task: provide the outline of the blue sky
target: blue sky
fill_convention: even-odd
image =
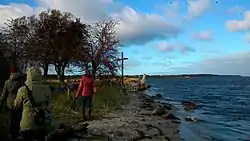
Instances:
[[[59,9],[62,11],[70,12],[90,23],[100,20],[106,20],[112,18],[119,19],[121,23],[117,29],[117,34],[120,38],[124,46],[122,50],[125,56],[129,58],[125,64],[126,67],[125,74],[173,74],[196,73],[233,74],[246,75],[250,75],[250,35],[249,31],[250,27],[250,0],[153,0],[139,0],[135,1],[131,0],[52,0],[0,0],[0,26],[9,17],[13,18],[25,15],[31,15],[36,14],[45,9]]]

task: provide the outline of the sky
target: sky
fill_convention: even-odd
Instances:
[[[192,74],[203,73],[239,75],[250,76],[250,0],[135,0],[42,0],[0,0],[0,26],[10,18],[16,18],[22,16],[36,15],[40,12],[47,9],[58,9],[64,12],[70,12],[89,24],[101,20],[106,20],[115,19],[121,21],[117,28],[117,35],[120,39],[123,46],[120,50],[124,52],[124,56],[128,58],[125,62],[125,74]]]

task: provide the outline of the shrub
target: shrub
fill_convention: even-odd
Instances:
[[[97,117],[102,116],[112,111],[117,109],[121,109],[121,106],[128,101],[127,95],[121,88],[118,84],[116,84],[111,87],[103,87],[101,86],[97,87],[97,91],[94,96],[93,99],[93,108],[92,106],[93,111],[93,115],[94,117],[99,116]],[[68,96],[67,92],[61,93],[53,93],[52,102],[52,111],[54,116],[55,122],[54,126],[58,126],[58,123],[73,124],[79,120],[81,119],[81,115],[76,106],[76,102],[77,102],[74,97],[76,90],[69,94]]]

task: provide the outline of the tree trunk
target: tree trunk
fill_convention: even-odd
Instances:
[[[48,63],[44,63],[43,67],[44,71],[44,75],[43,73],[45,81],[47,84],[47,78],[48,74],[49,64]]]
[[[92,69],[92,76],[94,80],[96,77],[96,68],[94,66]]]
[[[66,63],[57,63],[59,64],[55,64],[55,70],[57,74],[59,80],[61,84],[61,86],[64,82],[65,77],[64,76],[65,71]]]
[[[63,84],[65,79],[64,72],[64,70],[59,76],[59,80],[61,84]]]

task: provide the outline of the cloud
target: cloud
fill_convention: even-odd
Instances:
[[[179,44],[178,46],[177,44],[177,47],[182,54],[185,55],[189,54],[191,52],[195,52],[195,49],[190,47],[183,44]]]
[[[26,4],[19,4],[15,3],[11,3],[8,5],[0,5],[0,27],[1,25],[3,26],[7,21],[8,20],[11,18],[16,18],[24,16],[29,16],[34,14],[36,10],[36,9],[33,8]]]
[[[168,53],[176,51],[178,51],[184,55],[186,55],[190,53],[191,52],[195,52],[195,49],[185,45],[181,43],[180,43],[174,46],[169,44],[166,42],[160,42],[157,46],[156,48],[159,52]]]
[[[180,16],[179,13],[180,7],[180,3],[177,1],[173,1],[175,2],[170,2],[172,3],[165,7],[164,10],[166,14],[167,17],[170,18],[178,18]]]
[[[193,18],[201,16],[205,11],[209,9],[211,2],[210,0],[188,0],[188,16],[189,18]]]
[[[125,7],[118,13],[114,13],[113,16],[121,21],[117,32],[119,36],[124,43],[125,44],[137,44],[141,45],[146,43],[155,39],[161,39],[172,38],[176,37],[181,33],[181,29],[177,26],[169,22],[163,17],[159,15],[155,14],[143,14],[136,11],[130,7]]]
[[[237,13],[241,13],[246,9],[244,7],[236,5],[237,6],[232,7],[229,9],[228,9],[227,13],[232,14]]]
[[[212,39],[212,31],[206,30],[204,31],[202,31],[193,35],[193,38],[197,40],[206,41],[211,41]]]
[[[166,42],[162,42],[157,45],[157,50],[160,52],[173,52],[175,50],[173,46],[170,45]]]
[[[124,67],[127,69],[133,69],[141,65],[141,62],[137,61],[136,59],[130,58],[126,61],[124,61]]]
[[[245,41],[248,43],[250,43],[250,34],[247,34],[245,37]]]
[[[98,20],[105,20],[109,18],[109,14],[108,14],[107,10],[113,7],[114,5],[112,1],[109,1],[107,4],[107,1],[103,0],[60,0],[39,0],[40,2],[40,6],[47,8],[54,9],[58,9],[64,12],[70,12],[76,16],[79,17],[85,21],[90,22],[94,22]]]
[[[1,26],[8,18],[16,18],[22,16],[29,16],[34,14],[38,14],[41,10],[52,9],[58,9],[64,12],[70,12],[77,17],[88,23],[92,23],[96,21],[103,20],[108,20],[113,18],[120,21],[120,25],[117,26],[117,33],[121,40],[124,45],[138,44],[141,45],[156,39],[160,39],[173,38],[178,36],[182,31],[179,27],[166,20],[165,17],[155,13],[141,13],[128,6],[122,5],[116,3],[112,0],[74,0],[38,0],[40,4],[36,7],[32,7],[28,5],[24,4],[17,4],[13,3],[8,5],[0,5],[0,22]]]
[[[249,76],[250,74],[250,64],[249,66],[250,58],[250,51],[246,51],[246,52],[235,53],[233,54],[221,56],[210,58],[208,58],[200,62],[194,62],[190,64],[187,64],[187,66],[181,67],[172,67],[171,69],[176,72],[179,73],[204,73],[219,74],[238,75],[242,75]]]
[[[246,11],[244,14],[244,19],[242,20],[231,20],[226,22],[226,26],[229,31],[233,32],[237,32],[250,30],[250,11]]]

